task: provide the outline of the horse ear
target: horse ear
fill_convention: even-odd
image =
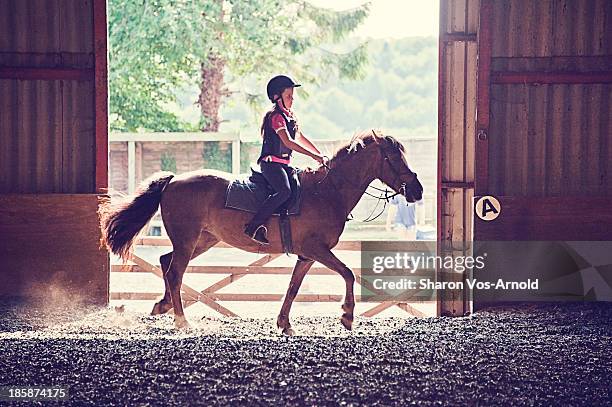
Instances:
[[[374,129],[371,130],[373,137],[373,139],[376,144],[380,144],[380,142],[381,138],[377,135]]]

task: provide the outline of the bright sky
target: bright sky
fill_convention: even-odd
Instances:
[[[370,15],[364,23],[354,34],[361,37],[380,38],[400,38],[412,36],[438,36],[439,24],[439,0],[371,0]],[[321,7],[331,8],[335,10],[344,10],[354,8],[366,2],[363,0],[307,0],[312,4]]]

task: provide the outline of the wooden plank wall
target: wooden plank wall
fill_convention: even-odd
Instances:
[[[501,196],[543,197],[582,196],[612,196],[612,191],[612,102],[612,37],[609,32],[612,15],[612,2],[604,0],[563,0],[523,1],[493,1],[491,113],[491,124],[489,134],[489,193]]]
[[[440,5],[439,86],[438,209],[438,253],[443,256],[450,255],[467,255],[466,251],[472,238],[472,199],[474,195],[475,159],[476,74],[478,17],[480,1],[476,0],[443,0]],[[444,290],[439,292],[438,313],[444,315],[463,315],[470,312],[471,306],[466,290]],[[467,273],[454,273],[440,268],[437,275],[438,281],[463,280],[469,277]]]
[[[62,296],[69,300],[106,304],[109,297],[109,254],[100,248],[100,230],[97,223],[91,222],[92,214],[96,213],[98,206],[98,196],[86,194],[67,195],[63,194],[24,195],[0,194],[0,281],[0,297],[17,296],[33,297]]]
[[[0,277],[0,296],[44,295],[45,290],[64,293],[66,297],[82,297],[89,301],[103,303],[108,301],[109,256],[99,250],[98,193],[107,187],[107,164],[108,156],[107,111],[106,0],[2,0],[0,4]]]
[[[93,5],[91,1],[53,0],[9,0],[0,2],[0,174],[0,193],[95,193],[96,135],[95,131],[94,80]]]
[[[612,2],[601,0],[560,0],[516,1],[491,1],[491,41],[490,126],[488,134],[488,188],[483,193],[495,195],[503,207],[500,215],[493,223],[475,219],[475,238],[479,240],[606,240],[612,238],[612,208],[609,204],[612,194],[612,38],[608,33],[612,18]]]

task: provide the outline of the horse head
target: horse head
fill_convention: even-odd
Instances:
[[[382,136],[372,131],[374,142],[379,151],[378,159],[379,159],[377,178],[386,184],[396,192],[402,194],[406,198],[407,202],[415,202],[422,199],[423,187],[418,179],[417,174],[410,169],[406,159],[404,146],[396,139],[390,136]]]

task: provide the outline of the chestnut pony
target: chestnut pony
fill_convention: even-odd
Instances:
[[[252,240],[243,233],[243,227],[253,214],[224,207],[226,191],[233,175],[213,170],[200,170],[177,175],[165,172],[155,174],[145,182],[132,198],[119,205],[104,204],[101,210],[102,242],[114,253],[127,259],[134,238],[152,217],[160,205],[163,222],[173,246],[173,252],[161,256],[160,261],[165,283],[165,296],[153,306],[152,314],[162,314],[174,309],[176,327],[187,327],[180,292],[183,275],[190,260],[203,253],[221,241],[245,251],[261,253],[283,253],[276,216],[267,223],[270,245],[262,246]],[[287,335],[293,334],[289,320],[289,311],[304,277],[315,261],[340,274],[347,284],[341,321],[345,328],[352,329],[354,306],[354,273],[330,251],[338,242],[348,216],[373,180],[379,179],[395,191],[404,195],[409,203],[422,199],[423,188],[416,175],[408,166],[402,144],[390,136],[383,136],[372,131],[356,135],[348,145],[338,150],[326,167],[320,167],[314,171],[304,171],[301,176],[303,202],[300,214],[292,217],[291,226],[294,253],[298,255],[289,286],[277,320],[278,327]]]

